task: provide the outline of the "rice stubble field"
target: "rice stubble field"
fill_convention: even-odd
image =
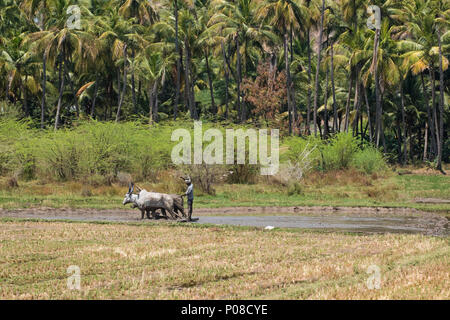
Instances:
[[[449,299],[450,244],[448,238],[411,234],[370,234],[366,235],[336,232],[278,229],[269,231],[254,227],[206,226],[183,225],[165,222],[149,223],[98,223],[28,220],[4,218],[0,220],[0,298],[5,299]],[[73,275],[72,265],[80,271],[80,290],[69,289],[68,282]]]

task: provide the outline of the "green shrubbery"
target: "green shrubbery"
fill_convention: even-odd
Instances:
[[[25,123],[9,120],[0,121],[0,140],[2,146],[0,150],[1,167],[2,173],[13,172],[25,179],[40,178],[55,180],[69,180],[76,179],[89,181],[95,177],[115,177],[120,171],[131,172],[134,179],[145,179],[155,177],[157,171],[168,167],[170,163],[171,141],[171,128],[163,126],[150,129],[137,123],[131,122],[117,124],[113,123],[88,122],[80,124],[72,129],[49,130],[43,131],[31,128]]]
[[[323,144],[321,148],[322,156],[322,166],[324,170],[335,170],[348,169],[355,155],[359,151],[358,146],[356,138],[353,137],[351,133],[339,133],[334,136],[326,143]]]
[[[29,158],[29,153],[23,144],[33,136],[28,128],[30,124],[28,121],[18,121],[11,117],[0,117],[0,175],[2,175],[11,172],[15,175],[20,175],[23,171],[27,171],[35,165],[32,159],[29,163],[26,159]]]
[[[382,153],[374,147],[369,146],[364,149],[359,151],[355,154],[352,162],[352,166],[362,172],[369,174],[376,172],[381,172],[387,170],[387,165],[384,158]]]
[[[95,185],[117,181],[119,173],[130,174],[133,180],[155,180],[159,172],[174,166],[171,160],[172,148],[177,142],[171,142],[171,135],[174,129],[182,126],[192,132],[192,123],[174,123],[168,121],[150,128],[137,122],[127,122],[119,123],[90,121],[79,123],[70,129],[61,129],[57,131],[33,129],[30,122],[3,117],[0,121],[0,175],[16,176],[25,179],[58,180],[56,181],[79,180]],[[367,146],[362,149],[358,146],[358,141],[349,133],[340,133],[326,141],[313,137],[304,138],[294,137],[285,138],[281,146],[281,162],[290,163],[290,175],[301,176],[309,170],[319,170],[324,171],[354,168],[368,174],[385,169],[386,164],[382,154],[375,148]],[[228,183],[255,183],[259,174],[259,165],[224,165],[223,169],[233,172],[227,178]],[[211,124],[203,124],[203,130],[210,128]],[[297,194],[298,190],[294,188],[293,192]],[[223,126],[220,130],[225,131]]]
[[[282,154],[282,161],[295,161],[304,156],[305,150],[309,151],[308,160],[312,165],[307,167],[311,170],[327,171],[354,168],[364,173],[370,174],[376,171],[385,170],[387,167],[386,162],[381,152],[371,146],[367,145],[362,148],[358,146],[358,139],[354,137],[351,133],[338,133],[326,141],[313,137],[304,138],[292,137],[285,139],[284,143],[289,149]]]

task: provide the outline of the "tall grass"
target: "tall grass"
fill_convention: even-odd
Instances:
[[[171,128],[162,126],[150,129],[135,122],[130,122],[117,124],[113,123],[88,122],[82,123],[72,129],[62,129],[55,132],[53,130],[41,131],[30,128],[29,124],[10,120],[0,121],[0,140],[2,146],[0,150],[1,168],[2,172],[16,172],[23,178],[27,179],[36,178],[65,181],[70,180],[86,180],[97,175],[105,177],[115,177],[121,171],[129,172],[136,179],[155,177],[158,171],[168,167],[170,163],[171,141]]]
[[[387,165],[385,159],[380,151],[373,147],[368,147],[362,150],[361,150],[355,154],[353,160],[352,165],[358,170],[365,173],[370,174],[377,172],[382,172],[387,169]]]
[[[32,132],[29,128],[30,126],[30,122],[26,120],[18,121],[13,118],[15,117],[0,117],[0,176],[11,171],[14,175],[18,175],[27,170],[33,167],[33,161],[28,162],[29,154],[27,148],[24,148],[24,144],[33,136]]]
[[[120,123],[91,121],[78,123],[71,128],[64,128],[57,131],[33,129],[30,122],[4,117],[0,119],[0,175],[11,175],[26,179],[36,179],[52,181],[63,181],[78,180],[98,184],[114,181],[123,172],[131,175],[134,181],[154,181],[164,171],[175,166],[171,160],[172,147],[179,142],[172,142],[171,137],[173,130],[180,127],[187,128],[192,134],[193,126],[192,122],[176,123],[168,121],[150,128],[137,122],[126,122]],[[306,139],[297,137],[285,138],[281,147],[281,162],[299,162],[302,155],[308,154],[308,170],[317,170],[324,171],[346,169],[352,167],[369,174],[386,167],[384,159],[380,152],[373,148],[360,149],[355,138],[349,133],[339,133],[327,141],[312,137]],[[225,164],[223,168],[233,172],[229,177],[230,183],[251,183],[259,172],[259,166],[240,165],[230,166]],[[212,124],[204,123],[203,131],[212,128]],[[218,127],[223,134],[225,126]]]
[[[302,154],[305,154],[304,150],[310,150],[308,161],[312,164],[309,170],[322,171],[340,170],[354,168],[364,173],[370,174],[376,171],[383,170],[387,168],[386,162],[381,152],[377,149],[369,145],[362,147],[358,147],[358,139],[350,133],[337,133],[327,141],[314,137],[303,138],[295,137],[285,138],[284,145],[288,149],[282,154],[281,161],[297,161]]]
[[[322,165],[325,170],[333,170],[348,169],[355,155],[358,151],[358,147],[357,140],[351,133],[338,133],[330,139],[327,144],[323,144],[321,148],[322,154]]]

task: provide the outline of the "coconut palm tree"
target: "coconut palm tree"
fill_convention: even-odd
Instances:
[[[162,85],[165,81],[167,73],[175,58],[173,53],[167,55],[163,50],[157,50],[153,47],[150,47],[143,51],[136,57],[136,69],[140,76],[144,79],[147,86],[149,109],[149,124],[152,125],[154,121],[158,121],[158,98],[157,91],[160,84]]]
[[[54,7],[54,1],[50,0],[26,0],[21,3],[21,7],[27,15],[29,21],[35,23],[41,32],[46,28],[47,24],[47,20],[49,16],[53,4]],[[46,93],[46,85],[47,79],[46,66],[47,58],[45,50],[43,51],[42,58],[43,65],[42,70],[42,88],[41,111],[41,129],[45,128],[44,127],[45,115]],[[37,16],[37,11],[39,13]]]
[[[118,106],[115,119],[117,123],[120,118],[121,110],[125,95],[127,85],[128,57],[128,51],[129,47],[139,42],[141,46],[145,46],[145,39],[134,32],[135,28],[131,20],[124,19],[124,18],[112,9],[108,9],[109,15],[107,20],[99,21],[99,23],[103,31],[99,38],[100,43],[104,46],[110,48],[112,54],[112,58],[115,62],[117,68],[118,98]],[[122,84],[120,84],[120,66],[123,66],[123,77]]]
[[[120,5],[118,13],[126,19],[133,19],[141,26],[149,26],[156,22],[159,19],[158,12],[160,9],[160,5],[156,2],[144,0],[120,0],[119,3]],[[135,86],[135,79],[134,72],[135,74],[134,66],[135,52],[140,43],[130,41],[129,45],[131,49],[131,87],[133,107],[134,113],[137,113],[136,93]],[[133,22],[132,26],[134,30],[134,33],[138,33],[138,28]]]
[[[267,41],[274,41],[274,36],[267,25],[261,25],[258,20],[257,12],[259,1],[243,0],[238,0],[234,4],[224,0],[219,0],[214,2],[213,6],[215,13],[210,19],[208,23],[209,28],[208,34],[216,34],[215,42],[218,48],[227,47],[234,50],[236,65],[235,71],[233,71],[230,61],[231,55],[224,50],[224,54],[229,70],[235,78],[237,95],[236,100],[236,109],[239,113],[239,117],[241,121],[245,121],[247,116],[247,112],[245,104],[241,105],[241,94],[242,71],[246,77],[251,67],[256,70],[257,61],[253,58],[260,56],[251,48],[258,48],[262,51],[263,44]],[[235,47],[228,46],[233,42],[235,43]]]
[[[319,73],[322,53],[321,52],[322,48],[323,34],[324,25],[325,5],[325,0],[322,0],[321,10],[321,14],[319,30],[319,38],[317,46],[317,62],[315,79],[314,100],[313,123],[314,121],[314,135],[317,135],[317,112],[318,106],[319,84]]]
[[[57,61],[58,68],[59,88],[58,101],[55,118],[54,127],[55,131],[58,128],[59,124],[65,80],[68,75],[68,64],[70,64],[72,59],[72,55],[82,56],[83,45],[87,42],[82,41],[87,34],[81,30],[75,29],[67,25],[67,9],[70,4],[68,0],[57,0],[56,5],[53,9],[52,14],[48,19],[48,24],[53,26],[47,30],[34,32],[26,36],[25,43],[31,43],[34,48],[35,52],[43,53],[45,60]],[[89,12],[87,8],[81,7],[85,12]],[[76,92],[72,90],[74,97]]]
[[[339,40],[339,36],[346,31],[346,26],[340,21],[343,21],[340,11],[338,7],[339,3],[332,3],[329,8],[329,13],[328,18],[326,23],[326,27],[328,38],[327,43],[329,46],[329,51],[328,55],[330,60],[325,62],[330,65],[330,74],[332,97],[333,123],[332,131],[335,132],[339,129],[338,124],[338,112],[336,94],[335,70],[340,64],[339,62],[347,58],[340,56],[335,57],[335,43]],[[334,63],[337,58],[337,64]]]
[[[262,20],[275,28],[275,29],[283,38],[284,59],[286,74],[287,98],[288,103],[289,125],[289,134],[292,134],[293,130],[293,113],[295,113],[296,107],[295,105],[293,84],[290,71],[290,63],[288,55],[288,43],[289,35],[292,30],[298,30],[302,19],[305,15],[306,9],[300,2],[287,0],[267,0],[266,2],[261,4],[258,10],[258,15]]]
[[[439,55],[439,89],[440,93],[439,102],[439,112],[440,116],[439,121],[439,129],[440,135],[439,139],[440,143],[438,146],[438,156],[436,168],[445,174],[442,168],[443,142],[444,143],[444,76],[444,58],[443,47],[442,42],[447,38],[446,45],[447,49],[450,42],[450,31],[446,31],[441,37],[441,27],[444,31],[449,26],[450,16],[450,4],[447,2],[445,7],[443,2],[439,2],[437,9],[436,27],[436,32],[438,41]],[[448,67],[448,61],[447,63],[447,69]]]
[[[194,89],[196,80],[195,65],[193,62],[193,56],[202,49],[198,45],[199,36],[202,32],[201,27],[196,17],[196,13],[194,8],[190,9],[183,9],[179,11],[179,22],[180,34],[183,38],[184,54],[184,78],[185,82],[184,87],[184,93],[185,103],[190,113],[191,118],[198,121],[198,112],[195,99]]]
[[[0,51],[0,70],[3,69],[7,75],[6,93],[10,96],[13,101],[21,100],[25,116],[30,116],[32,111],[29,109],[28,98],[29,100],[28,92],[35,95],[39,91],[40,87],[36,77],[39,62],[29,49],[21,45],[21,39],[19,37],[13,39],[6,49]]]
[[[442,142],[440,136],[436,110],[435,83],[435,70],[440,58],[438,42],[436,34],[436,28],[437,2],[433,0],[410,0],[403,3],[402,8],[392,10],[395,14],[397,19],[403,23],[395,29],[398,37],[408,37],[408,39],[400,42],[400,49],[403,53],[404,65],[412,71],[413,75],[420,75],[422,81],[423,91],[426,98],[426,106],[428,118],[428,128],[431,138],[431,157],[437,156],[439,152],[439,146]],[[431,109],[429,106],[429,101],[424,76],[427,71],[430,79],[431,95]],[[448,66],[448,59],[441,55],[442,59],[441,65],[445,71]]]

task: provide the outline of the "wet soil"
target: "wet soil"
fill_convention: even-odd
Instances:
[[[316,229],[368,233],[417,233],[429,235],[446,236],[450,234],[448,218],[435,214],[407,208],[363,207],[231,207],[227,208],[201,208],[194,210],[194,215],[200,219],[192,223],[205,224],[232,225],[261,227],[272,226],[276,228],[289,228]],[[122,210],[116,209],[112,210],[53,208],[32,208],[28,209],[5,210],[0,209],[0,217],[59,220],[98,221],[136,222],[140,220],[140,211],[127,209]]]

